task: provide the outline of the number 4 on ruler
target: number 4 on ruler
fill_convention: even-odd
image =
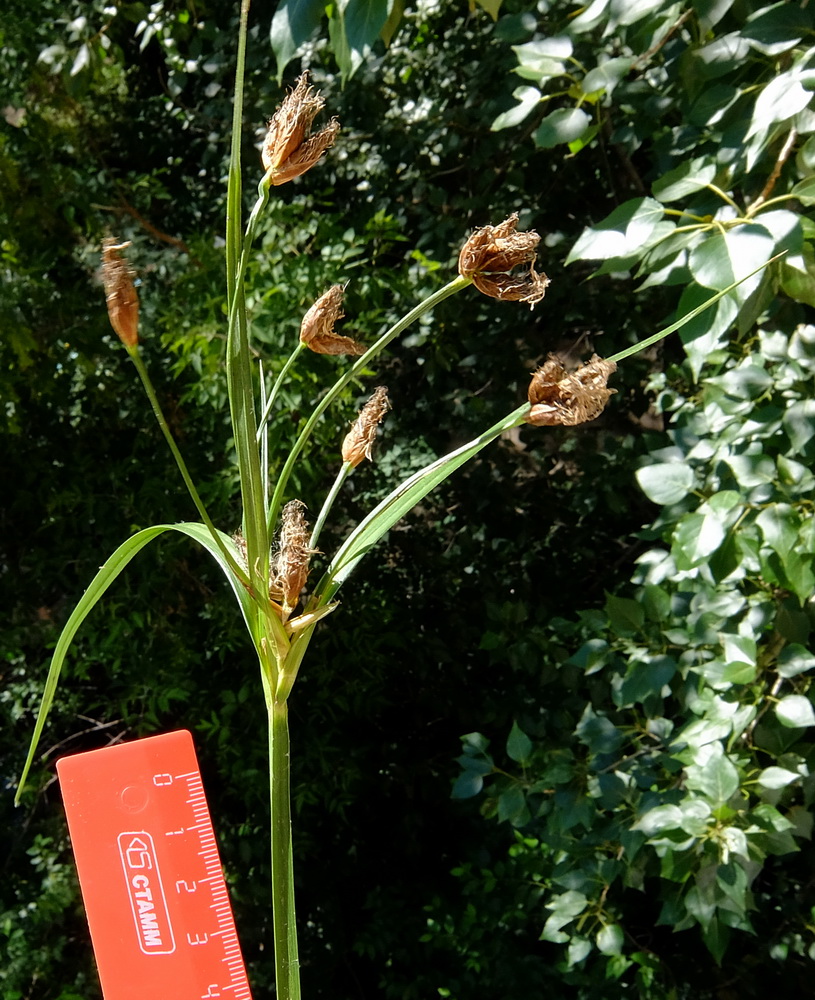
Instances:
[[[181,731],[63,758],[57,766],[85,906],[105,1000],[252,1000],[190,732]]]

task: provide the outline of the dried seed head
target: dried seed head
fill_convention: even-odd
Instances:
[[[458,268],[461,275],[470,279],[482,293],[500,300],[529,302],[531,308],[544,297],[549,280],[545,274],[535,272],[536,249],[541,237],[535,232],[516,232],[518,215],[515,213],[497,226],[486,226],[474,231],[460,252]],[[521,274],[511,274],[512,269],[528,265],[528,272]]]
[[[596,355],[571,374],[567,373],[558,359],[551,354],[546,362],[534,373],[527,396],[532,405],[525,421],[536,426],[552,426],[557,425],[574,426],[594,419],[602,412],[609,398],[616,390],[607,388],[607,379],[617,368],[616,363],[602,359]]]
[[[107,238],[103,241],[102,260],[102,278],[105,290],[109,319],[114,330],[124,344],[129,350],[138,346],[138,323],[139,303],[133,280],[133,272],[125,259],[120,255],[119,251],[131,245],[130,242],[117,243],[114,238]]]
[[[363,355],[367,347],[349,338],[334,333],[334,324],[345,315],[342,310],[343,286],[335,284],[313,304],[302,320],[300,332],[300,341],[316,353],[331,355]]]
[[[388,389],[381,385],[374,392],[360,412],[353,426],[345,438],[342,445],[342,456],[343,462],[350,462],[354,468],[361,463],[364,458],[372,460],[372,448],[376,435],[377,427],[390,407],[387,395]]]
[[[291,500],[283,509],[281,518],[282,522],[279,543],[279,550],[274,563],[271,590],[272,594],[279,594],[282,598],[285,618],[298,603],[300,593],[305,585],[308,573],[310,556],[314,552],[308,546],[309,532],[304,513],[306,507],[300,500]]]
[[[325,103],[323,97],[309,86],[305,72],[298,80],[296,86],[286,97],[270,121],[261,154],[263,165],[273,185],[281,185],[303,174],[319,161],[325,151],[333,144],[340,127],[337,119],[332,119],[325,128],[313,136],[309,136],[313,120]]]

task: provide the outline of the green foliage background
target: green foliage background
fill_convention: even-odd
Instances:
[[[254,341],[270,368],[288,355],[305,308],[332,282],[348,282],[346,331],[367,341],[448,277],[467,232],[516,211],[544,236],[542,264],[553,284],[533,314],[465,292],[394,347],[375,374],[395,403],[374,466],[354,478],[322,547],[328,555],[360,516],[405,475],[494,422],[523,398],[528,372],[555,349],[574,359],[624,350],[782,249],[788,254],[661,348],[621,364],[612,404],[600,420],[575,430],[527,430],[500,442],[429,498],[361,566],[313,648],[292,701],[295,831],[304,992],[315,997],[521,996],[762,997],[773,987],[804,996],[813,970],[811,699],[812,485],[815,269],[809,211],[815,189],[813,15],[799,4],[604,2],[583,9],[545,2],[383,4],[395,30],[389,46],[358,32],[353,58],[337,21],[367,4],[348,0],[286,68],[288,83],[303,60],[344,125],[340,147],[274,205],[250,278]],[[238,524],[221,355],[225,325],[221,242],[236,10],[219,4],[11,1],[0,16],[0,70],[6,83],[0,150],[3,275],[0,299],[3,639],[0,741],[4,875],[0,892],[0,983],[4,1000],[99,996],[52,764],[58,755],[186,725],[194,732],[256,996],[272,991],[266,834],[265,724],[256,675],[228,595],[202,553],[171,539],[132,567],[82,630],[49,727],[50,742],[23,810],[10,805],[49,656],[61,625],[101,561],[134,529],[193,515],[140,391],[108,326],[96,273],[100,239],[109,231],[135,242],[147,360],[187,460],[220,526]],[[281,96],[269,30],[287,4],[256,3],[252,11],[245,158],[251,195],[256,139]],[[297,472],[296,493],[315,510],[334,475],[342,432],[374,378],[350,390]],[[299,366],[275,432],[286,449],[335,360],[312,357]]]

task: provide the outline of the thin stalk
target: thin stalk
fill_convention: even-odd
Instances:
[[[304,348],[304,344],[298,340],[297,344],[278,375],[270,394],[262,408],[261,418],[259,422],[258,431],[258,440],[265,428],[275,402],[277,395],[285,377],[297,358]]]
[[[293,858],[291,833],[290,782],[290,750],[287,702],[273,698],[269,705],[270,796],[271,812],[271,856],[276,989],[277,1000],[300,1000],[299,963],[296,932],[293,875]]]
[[[227,203],[226,247],[229,314],[226,359],[227,383],[233,433],[236,448],[243,510],[243,524],[250,578],[256,594],[264,593],[268,587],[269,552],[260,458],[256,444],[256,422],[252,366],[249,348],[245,298],[242,276],[245,271],[247,253],[238,254],[241,246],[241,176],[240,144],[247,27],[249,0],[242,0],[236,72],[235,95]]]
[[[288,456],[277,482],[268,513],[267,524],[269,531],[276,522],[291,472],[298,457],[322,414],[337,397],[345,386],[360,372],[394,339],[426,312],[471,283],[473,279],[457,276],[445,286],[429,296],[387,330],[366,353],[359,358],[334,384],[315,407]]]
[[[657,333],[608,358],[608,361],[617,363],[657,343],[686,324],[746,280],[785,255],[787,251],[783,251],[772,257],[738,281],[734,282],[676,321]]]
[[[705,186],[738,212],[741,214],[741,210],[735,201],[725,192],[720,189],[717,185],[708,182]]]
[[[323,527],[332,506],[342,486],[354,467],[352,463],[349,461],[343,463],[325,500],[314,527],[308,545],[309,549],[316,549],[318,540]]]
[[[249,581],[246,573],[229,550],[214,525],[190,475],[165,418],[147,370],[142,359],[138,346],[128,349],[128,353],[138,373],[159,426],[178,467],[189,494],[203,522],[215,542],[218,546],[231,570],[244,585],[248,585]]]

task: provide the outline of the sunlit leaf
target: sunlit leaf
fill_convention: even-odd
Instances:
[[[789,728],[798,727],[807,727],[815,725],[815,711],[809,699],[802,695],[788,695],[777,704],[775,710],[776,715],[781,724]]]

